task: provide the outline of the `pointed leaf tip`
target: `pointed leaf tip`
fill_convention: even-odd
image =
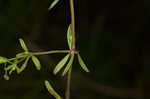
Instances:
[[[50,83],[46,80],[45,83],[45,85],[49,93],[55,97],[57,99],[62,99],[60,95],[54,90]]]
[[[48,10],[51,10],[55,5],[56,7],[56,4],[60,1],[58,0],[54,0],[49,7]]]
[[[37,70],[40,70],[41,69],[41,65],[40,62],[37,57],[33,56],[32,55],[32,60]]]
[[[79,53],[78,56],[78,60],[80,65],[84,71],[89,72],[90,72],[82,59]]]
[[[24,40],[20,38],[19,41],[21,45],[21,47],[26,51],[24,52],[28,52],[27,46],[26,45],[24,41],[22,41]]]
[[[70,54],[67,54],[56,66],[53,72],[55,75],[61,70],[66,63],[68,59]]]

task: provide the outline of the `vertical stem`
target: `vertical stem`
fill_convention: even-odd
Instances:
[[[71,67],[69,71],[67,76],[67,80],[66,93],[66,99],[70,99],[70,92],[71,82],[71,78],[72,66]]]
[[[73,57],[74,55],[74,53],[76,47],[75,46],[75,20],[74,7],[74,0],[70,0],[70,4],[71,18],[71,25],[72,37],[72,41],[71,52],[74,52],[72,53],[71,54]],[[72,65],[71,68],[69,70],[67,77],[67,81],[66,94],[66,99],[70,99],[70,89],[71,83],[71,79]]]
[[[70,4],[71,16],[71,24],[72,38],[72,50],[75,50],[75,20],[74,7],[74,0],[70,0]]]

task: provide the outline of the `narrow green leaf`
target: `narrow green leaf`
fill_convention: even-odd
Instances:
[[[10,76],[12,72],[16,70],[17,64],[13,64],[9,66],[5,69],[8,70],[10,70],[9,73]]]
[[[0,64],[7,63],[9,60],[8,59],[4,57],[0,57]]]
[[[55,75],[61,70],[66,63],[68,59],[70,54],[67,54],[56,66],[53,72]]]
[[[88,68],[87,67],[81,57],[79,53],[78,55],[78,59],[79,63],[84,71],[89,72]]]
[[[21,73],[26,67],[30,57],[27,57],[27,58],[21,67],[18,73]]]
[[[48,10],[50,10],[60,1],[58,0],[54,0],[50,6],[49,6]]]
[[[14,67],[9,71],[9,75],[11,75],[14,70],[15,72],[15,67]]]
[[[20,72],[20,70],[18,66],[15,67],[15,68],[17,72],[18,75]]]
[[[40,62],[37,57],[33,56],[32,55],[32,60],[37,70],[40,70],[41,69],[41,65]]]
[[[63,77],[69,70],[72,64],[74,59],[74,55],[72,55],[69,61],[62,74]]]
[[[71,24],[70,24],[67,31],[67,35],[68,45],[71,50],[72,42],[72,35],[71,28]]]
[[[28,52],[27,46],[25,44],[23,40],[24,39],[19,39],[21,46],[25,51],[26,52]]]
[[[9,70],[13,68],[14,66],[14,64],[10,65],[5,69],[8,70]]]
[[[60,95],[53,89],[50,83],[46,80],[45,83],[45,85],[49,93],[55,97],[57,99],[62,99]]]

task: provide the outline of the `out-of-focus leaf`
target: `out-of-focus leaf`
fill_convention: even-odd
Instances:
[[[18,75],[20,72],[20,68],[19,70],[18,66],[15,67],[16,69]]]
[[[62,74],[63,77],[69,70],[72,64],[74,59],[74,55],[71,55],[71,57],[69,61]]]
[[[57,99],[62,99],[60,95],[54,90],[50,83],[46,80],[45,83],[45,85],[49,93],[55,97]]]
[[[25,44],[23,40],[24,39],[19,39],[21,46],[25,51],[26,52],[28,52],[27,46]]]
[[[67,35],[68,45],[71,50],[72,42],[72,35],[71,28],[71,24],[70,24],[67,31]]]
[[[6,69],[7,70],[9,70],[9,74],[10,76],[12,72],[18,69],[17,66],[17,64],[11,64],[13,65],[9,65]]]
[[[8,59],[4,57],[0,57],[0,64],[7,63],[9,60]]]
[[[56,66],[53,72],[55,75],[61,70],[66,63],[68,59],[70,54],[67,54]]]
[[[41,69],[41,65],[40,62],[37,57],[33,56],[32,55],[32,60],[37,70],[40,70]]]
[[[9,71],[9,75],[11,75],[14,70],[15,72],[15,67],[14,67]]]
[[[78,56],[78,60],[80,65],[84,71],[89,72],[88,68],[87,67],[81,57],[79,53]]]
[[[27,57],[27,58],[21,67],[19,71],[20,74],[26,67],[30,57]]]
[[[9,70],[13,68],[14,66],[15,68],[14,64],[10,65],[5,69],[8,70]]]
[[[61,0],[54,0],[50,6],[49,6],[48,10],[50,10]]]

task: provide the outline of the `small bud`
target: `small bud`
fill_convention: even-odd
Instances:
[[[6,74],[5,73],[4,78],[5,80],[9,80],[9,76]]]

